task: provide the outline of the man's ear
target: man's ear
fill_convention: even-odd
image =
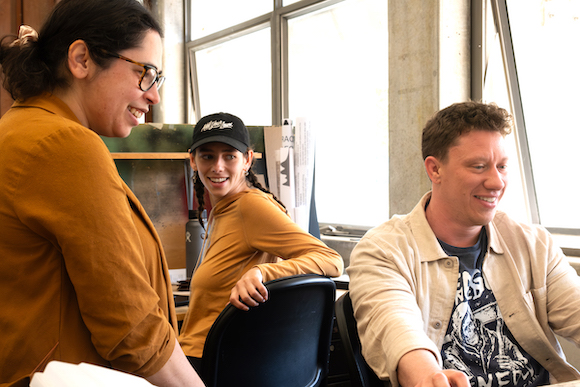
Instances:
[[[434,157],[433,156],[429,156],[425,159],[424,163],[426,171],[430,180],[431,180],[432,184],[435,184],[439,183],[441,177],[440,174],[440,170],[442,165],[440,161]]]
[[[93,63],[90,57],[89,50],[86,44],[83,40],[76,40],[69,46],[68,53],[67,63],[70,71],[75,78],[81,79],[85,78],[89,75],[90,65]]]

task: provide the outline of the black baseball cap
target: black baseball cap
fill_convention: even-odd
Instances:
[[[212,142],[219,142],[227,144],[235,148],[244,154],[250,145],[249,133],[245,125],[241,119],[231,114],[221,112],[205,116],[200,119],[194,127],[193,136],[193,144],[190,149],[190,153],[198,147],[204,144]]]

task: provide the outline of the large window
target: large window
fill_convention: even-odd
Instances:
[[[198,110],[202,116],[213,113],[223,111],[240,116],[246,123],[263,124],[270,125],[272,118],[271,98],[270,29],[266,28],[195,52],[195,56],[197,72],[199,100]]]
[[[252,0],[248,1],[236,0],[190,0],[190,22],[190,35],[192,40],[196,40],[226,29],[232,26],[245,22],[261,15],[266,14],[272,11],[272,0]]]
[[[289,117],[304,116],[311,121],[317,137],[316,158],[316,201],[320,220],[326,223],[370,226],[378,224],[388,218],[388,75],[386,2],[382,0],[350,0],[288,21],[289,51],[288,55],[289,103]]]
[[[506,81],[506,77],[500,32],[495,26],[491,3],[487,1],[485,17],[486,55],[485,76],[482,100],[486,102],[492,102],[514,114],[510,94],[509,85]],[[530,210],[530,199],[527,195],[525,173],[525,169],[529,170],[523,161],[522,152],[526,153],[527,146],[525,142],[517,141],[522,138],[516,129],[507,138],[509,161],[509,184],[500,203],[500,209],[506,212],[512,217],[523,222],[530,222],[534,217]]]
[[[577,40],[580,35],[580,2],[567,0],[540,0],[531,2],[522,0],[497,0],[490,3],[498,29],[496,48],[501,43],[505,71],[498,71],[497,58],[498,48],[493,53],[495,62],[490,58],[490,68],[496,69],[495,76],[487,76],[492,89],[507,79],[509,101],[516,118],[519,159],[522,173],[520,190],[526,198],[531,221],[541,224],[555,231],[577,235],[580,230],[580,204],[577,199],[577,192],[580,185],[574,172],[580,141],[580,124],[576,117],[580,104],[579,90],[580,84],[580,47]]]
[[[281,125],[282,119],[303,117],[309,120],[316,139],[316,208],[319,221],[325,223],[373,226],[388,218],[388,89],[387,2],[383,0],[356,0],[248,1],[230,0],[212,1],[192,0],[190,4],[191,18],[190,35],[192,39],[188,44],[192,84],[193,122],[205,115],[219,111],[228,111],[241,117],[246,124],[260,126]]]
[[[577,198],[579,185],[575,166],[577,162],[580,143],[580,126],[577,114],[580,107],[580,41],[580,2],[567,0],[534,1],[507,0],[507,12],[511,33],[526,132],[528,141],[540,222],[547,227],[580,229],[580,203]]]
[[[240,116],[250,125],[279,125],[283,118],[307,117],[316,135],[316,201],[319,221],[323,223],[373,226],[389,218],[388,197],[388,55],[387,0],[312,0],[214,1],[191,0],[191,40],[188,44],[192,83],[192,122],[217,110],[228,110]],[[510,138],[510,185],[501,207],[518,220],[539,223],[558,233],[580,234],[580,204],[576,199],[579,184],[575,175],[577,149],[580,145],[580,125],[576,113],[580,107],[580,0],[480,0],[484,9],[482,21],[485,65],[482,70],[483,88],[479,97],[510,109],[516,118],[516,130]],[[215,7],[231,10],[225,13],[216,11]]]

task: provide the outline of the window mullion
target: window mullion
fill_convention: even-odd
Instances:
[[[271,17],[271,55],[272,77],[272,125],[280,125],[282,120],[283,111],[282,104],[282,100],[284,100],[282,93],[282,61],[281,50],[282,22],[280,14],[275,9]],[[274,2],[282,0],[274,0]]]
[[[491,0],[492,8],[496,26],[499,34],[510,102],[515,123],[515,127],[519,151],[522,163],[525,192],[528,208],[530,212],[531,222],[540,224],[540,216],[536,193],[529,148],[527,137],[523,110],[514,54],[508,17],[506,0]]]

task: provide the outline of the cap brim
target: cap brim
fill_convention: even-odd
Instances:
[[[217,142],[224,143],[233,147],[242,153],[246,153],[248,146],[240,141],[227,136],[222,136],[216,135],[218,136],[214,136],[208,137],[198,141],[191,146],[190,150],[192,151],[202,145],[213,142]]]

